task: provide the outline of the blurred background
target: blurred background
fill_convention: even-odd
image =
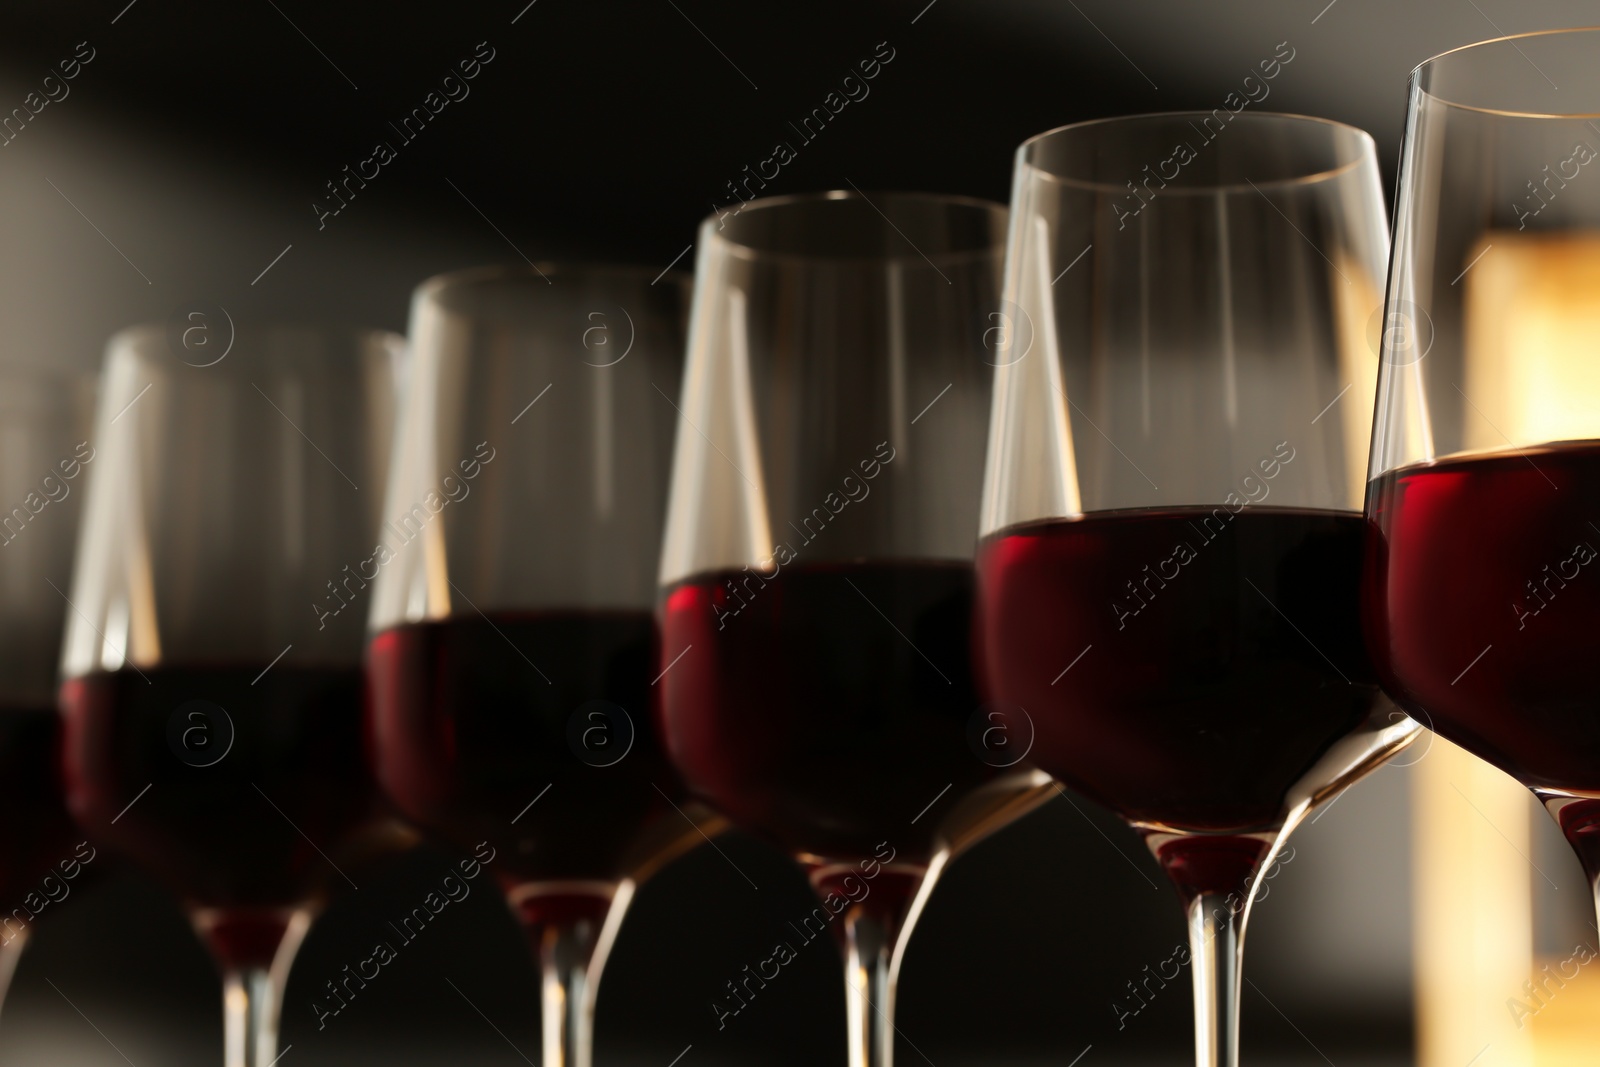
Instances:
[[[1259,107],[1337,118],[1372,131],[1392,182],[1410,69],[1430,55],[1489,36],[1594,22],[1594,5],[1573,0],[1213,0],[932,0],[750,5],[713,0],[306,3],[302,0],[54,2],[7,0],[0,17],[0,318],[5,361],[95,367],[113,330],[208,305],[238,320],[326,320],[403,329],[409,292],[423,277],[472,264],[574,258],[690,268],[696,222],[746,196],[842,187],[919,189],[1006,199],[1014,147],[1030,134],[1079,119],[1132,112],[1215,107],[1284,42],[1294,53]],[[1458,1032],[1466,1055],[1428,1067],[1509,1064],[1593,1063],[1589,975],[1535,999],[1519,984],[1593,939],[1585,880],[1559,836],[1523,793],[1439,744],[1401,756],[1304,827],[1252,919],[1245,1003],[1245,1053],[1254,1064],[1410,1063],[1419,1026]],[[967,855],[945,879],[908,952],[899,1018],[901,1063],[1184,1064],[1190,1055],[1188,976],[1154,981],[1185,936],[1176,900],[1133,832],[1083,799],[1064,796]],[[597,1058],[601,1064],[842,1063],[844,1018],[836,964],[821,941],[720,1031],[709,1003],[813,905],[804,878],[773,850],[738,834],[687,856],[647,886],[628,917],[599,1002]],[[437,882],[451,857],[426,849],[372,872],[315,927],[288,985],[284,1064],[533,1063],[538,1044],[535,973],[497,895],[475,892],[321,1031],[311,1000]],[[44,915],[0,1021],[0,1064],[212,1064],[221,1048],[217,977],[176,906],[146,882],[120,874],[84,885]],[[893,50],[877,79],[809,139],[794,129],[861,60]],[[466,95],[397,130],[463,58],[482,61]],[[65,94],[32,113],[44,75],[73,56],[83,64]],[[780,141],[796,152],[773,179],[750,179]],[[393,149],[371,177],[376,143]]]

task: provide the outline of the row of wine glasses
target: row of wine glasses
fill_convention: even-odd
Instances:
[[[950,860],[1067,785],[1108,806],[1139,832],[1180,893],[1194,965],[1197,1064],[1236,1066],[1242,936],[1256,884],[1299,822],[1430,726],[1525,780],[1549,805],[1595,878],[1600,787],[1587,778],[1596,735],[1582,656],[1600,595],[1586,588],[1599,382],[1586,347],[1600,275],[1600,195],[1582,182],[1599,30],[1491,42],[1432,60],[1414,74],[1392,261],[1372,139],[1340,123],[1269,113],[1173,113],[1085,123],[1041,134],[1018,150],[1011,208],[947,195],[858,192],[756,200],[702,225],[694,280],[625,267],[563,266],[465,271],[425,282],[414,295],[407,339],[372,331],[242,326],[231,351],[203,367],[175,357],[168,330],[135,327],[110,342],[92,428],[79,430],[83,382],[28,376],[6,381],[0,486],[28,500],[35,468],[57,471],[3,532],[0,763],[38,838],[11,846],[0,887],[24,888],[73,848],[61,796],[85,834],[167,882],[223,971],[228,1067],[274,1063],[283,983],[314,914],[367,863],[428,834],[492,872],[539,962],[545,1067],[589,1067],[596,986],[631,899],[653,871],[730,825],[760,834],[805,868],[843,953],[851,1067],[890,1067],[895,985],[909,932]],[[60,782],[52,778],[49,658],[60,633]],[[63,535],[83,503],[75,562]],[[1535,70],[1565,86],[1559,106]],[[22,944],[7,938],[0,977]]]
[[[851,1064],[890,1064],[896,979],[907,938],[942,869],[964,848],[1050,797],[1054,777],[1111,806],[1142,832],[1184,896],[1193,942],[1200,1037],[1212,1062],[1232,1062],[1238,948],[1250,883],[1304,813],[1414,735],[1415,725],[1382,703],[1358,634],[1360,412],[1312,421],[1345,375],[1357,374],[1384,256],[1383,217],[1370,138],[1332,122],[1252,114],[1117,233],[1115,176],[1185,133],[1191,116],[1157,116],[1068,127],[1023,146],[1014,214],[988,202],[916,193],[763,199],[703,226],[694,287],[623,268],[473,270],[424,283],[413,300],[408,361],[397,339],[368,334],[242,333],[228,359],[204,368],[173,360],[160,331],[129,331],[112,343],[63,661],[67,795],[94,838],[151,867],[183,899],[226,976],[229,1062],[262,1065],[278,1054],[274,1021],[289,963],[316,910],[366,854],[403,843],[362,770],[362,623],[366,619],[366,755],[381,791],[409,825],[489,862],[540,963],[545,1062],[587,1067],[599,972],[637,885],[664,862],[731,823],[776,843],[806,869],[843,951]]]

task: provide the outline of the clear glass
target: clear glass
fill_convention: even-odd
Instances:
[[[737,824],[776,843],[804,866],[823,903],[794,928],[807,941],[830,929],[843,947],[851,1067],[888,1067],[893,1054],[893,996],[905,942],[941,870],[959,850],[1044,800],[1049,780],[1026,766],[1025,722],[980,706],[969,657],[973,549],[1005,220],[1001,205],[918,193],[836,193],[750,201],[734,218],[711,217],[701,227],[694,300],[660,570],[661,700],[668,752],[694,792]],[[719,1020],[743,1009],[739,986],[716,1003]]]
[[[1500,38],[1447,53],[1420,65],[1411,78],[1367,500],[1370,543],[1366,586],[1368,639],[1391,695],[1441,734],[1515,777],[1540,797],[1578,853],[1593,885],[1600,874],[1600,719],[1593,636],[1600,628],[1600,595],[1588,567],[1600,543],[1594,500],[1600,489],[1600,371],[1593,340],[1600,313],[1600,28]]]
[[[0,924],[0,1002],[4,995],[32,928],[34,913],[24,902],[45,889],[53,900],[80,888],[96,874],[94,847],[82,841],[64,805],[57,765],[59,725],[54,696],[74,538],[81,513],[83,478],[97,455],[90,441],[94,382],[87,376],[16,366],[0,367],[0,809],[6,812],[7,830],[0,856],[0,897],[9,902],[6,920]]]
[[[399,423],[379,549],[374,552],[368,653],[369,727],[380,781],[405,815],[436,838],[475,856],[462,871],[489,870],[524,928],[541,971],[544,1067],[589,1067],[596,991],[604,961],[636,887],[664,863],[720,830],[720,822],[687,800],[661,749],[651,707],[656,656],[653,561],[661,538],[688,291],[684,277],[628,267],[545,265],[540,268],[481,268],[429,279],[414,293],[409,331],[415,360]]]
[[[91,838],[139,864],[178,895],[223,973],[227,1067],[265,1067],[277,1057],[277,1024],[287,970],[315,912],[329,895],[355,885],[362,860],[403,843],[364,767],[361,733],[361,620],[339,599],[347,567],[369,553],[392,434],[395,390],[403,368],[403,342],[394,335],[356,330],[240,326],[226,356],[201,368],[180,359],[162,327],[131,328],[112,338],[106,357],[62,649],[63,776],[70,810]]]
[[[1236,1066],[1243,932],[1252,896],[1290,833],[1309,812],[1413,738],[1418,728],[1383,699],[1360,641],[1358,605],[1364,453],[1377,362],[1366,333],[1377,317],[1386,246],[1382,197],[1371,138],[1356,129],[1318,119],[1224,109],[1083,122],[1030,139],[1017,153],[1002,310],[1009,330],[998,353],[979,549],[980,642],[993,697],[1028,710],[1036,729],[1032,760],[1055,777],[1114,810],[1137,829],[1181,893],[1193,958],[1197,1056],[1200,1067]]]

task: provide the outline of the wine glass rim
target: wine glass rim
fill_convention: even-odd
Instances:
[[[1254,123],[1270,119],[1314,124],[1355,134],[1363,145],[1363,151],[1347,162],[1307,174],[1255,182],[1219,183],[1163,188],[1161,196],[1211,196],[1222,193],[1258,192],[1265,189],[1298,187],[1318,184],[1348,175],[1376,156],[1376,144],[1369,131],[1338,120],[1292,112],[1256,111],[1235,113],[1232,121],[1242,118]],[[1134,113],[1096,118],[1061,125],[1031,136],[1020,144],[1016,151],[1017,164],[1057,184],[1124,195],[1127,185],[1080,178],[1058,174],[1035,163],[1027,157],[1034,147],[1046,140],[1067,132],[1095,126],[1139,121],[1201,117],[1210,117],[1215,111],[1187,109]]]
[[[1504,457],[1521,458],[1559,453],[1564,447],[1573,446],[1592,447],[1600,438],[1564,437],[1529,443],[1509,443],[1459,448],[1430,454],[1423,457],[1393,464],[1384,471],[1386,475],[1394,472],[1428,468],[1457,461]]]
[[[917,200],[929,203],[978,209],[992,215],[998,212],[1000,223],[995,242],[988,247],[926,253],[912,246],[903,254],[878,253],[862,255],[834,254],[780,251],[758,247],[723,234],[720,220],[730,213],[715,211],[700,222],[699,232],[705,245],[714,243],[741,259],[817,263],[882,263],[917,262],[950,263],[1000,256],[1003,251],[1007,205],[976,196],[913,190],[873,190],[877,196]],[[831,189],[754,198],[741,204],[733,214],[831,202],[863,202],[877,210],[872,197],[860,189]],[[891,227],[895,224],[884,216]]]
[[[413,299],[433,297],[445,290],[508,281],[526,280],[554,284],[552,277],[575,277],[612,278],[629,280],[652,279],[649,285],[666,278],[686,285],[690,275],[686,272],[669,268],[663,271],[641,264],[579,261],[542,261],[523,264],[502,263],[472,266],[434,274],[417,284],[413,291]]]
[[[1578,120],[1600,118],[1600,110],[1581,112],[1545,112],[1483,107],[1452,100],[1423,88],[1420,83],[1424,72],[1452,56],[1497,45],[1511,44],[1514,49],[1518,40],[1561,35],[1574,35],[1586,33],[1600,33],[1600,25],[1558,28],[1505,35],[1469,43],[1431,56],[1414,67],[1409,77],[1416,90],[1435,102],[1463,111],[1514,118]]]

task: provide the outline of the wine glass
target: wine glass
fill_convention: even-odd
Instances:
[[[984,430],[1006,210],[989,202],[916,193],[832,193],[748,201],[736,216],[703,222],[660,582],[662,711],[668,751],[693,792],[738,824],[775,842],[804,866],[822,903],[795,932],[808,941],[829,928],[843,944],[851,1067],[889,1067],[896,977],[909,931],[943,867],[957,851],[1043,800],[1049,780],[1025,766],[1026,723],[979,705],[970,664],[972,572]],[[716,1005],[719,1020],[742,1009],[732,996]]]
[[[1592,340],[1600,318],[1600,131],[1600,28],[1501,38],[1445,53],[1419,66],[1411,78],[1366,508],[1368,531],[1364,617],[1369,645],[1387,692],[1445,737],[1518,779],[1542,800],[1579,856],[1593,887],[1600,874],[1600,661],[1595,655],[1600,618],[1600,581],[1592,564],[1600,542],[1600,376]]]
[[[1187,917],[1193,965],[1197,1059],[1201,1067],[1236,1066],[1242,935],[1254,889],[1293,828],[1309,812],[1413,738],[1419,728],[1385,702],[1362,645],[1358,611],[1363,463],[1376,361],[1365,332],[1377,309],[1386,247],[1383,203],[1371,137],[1341,124],[1297,116],[1221,112],[1148,115],[1080,123],[1035,136],[1018,150],[1006,268],[1005,309],[1016,320],[997,367],[979,554],[980,639],[992,697],[1025,708],[1036,727],[1032,759],[1045,771],[1113,810],[1137,829],[1178,890]]]
[[[357,860],[398,841],[365,768],[362,749],[360,652],[364,565],[371,555],[404,348],[395,335],[329,328],[240,326],[224,356],[201,367],[188,362],[160,327],[134,327],[114,336],[108,346],[62,653],[63,770],[69,808],[90,837],[140,864],[176,892],[224,975],[225,1062],[231,1067],[264,1067],[277,1058],[277,1025],[287,971],[316,910],[329,894],[350,885]]]
[[[8,986],[35,922],[52,914],[48,909],[81,887],[98,854],[92,843],[82,841],[65,807],[58,772],[59,725],[54,696],[67,587],[86,474],[96,456],[90,433],[94,381],[85,375],[18,366],[0,367],[0,809],[6,813],[6,831],[0,864],[0,1001]]]
[[[402,813],[437,838],[487,860],[525,932],[541,971],[543,1067],[589,1067],[595,997],[603,964],[638,883],[720,826],[686,801],[660,746],[650,709],[656,657],[653,566],[664,518],[667,458],[681,361],[686,288],[683,278],[625,266],[546,266],[476,269],[432,278],[414,293],[409,331],[415,360],[399,423],[384,512],[387,555],[374,584],[368,653],[369,727],[378,778]]]

